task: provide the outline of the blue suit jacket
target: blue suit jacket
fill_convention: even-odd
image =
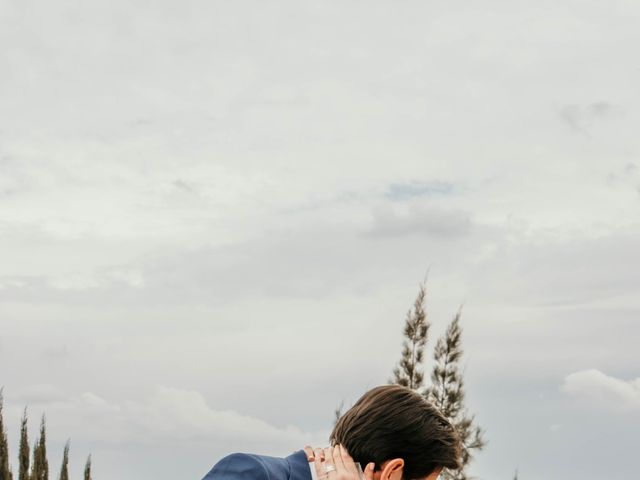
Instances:
[[[221,459],[203,479],[204,480],[312,480],[309,464],[305,452],[301,450],[285,458],[281,458],[241,453],[235,453]]]

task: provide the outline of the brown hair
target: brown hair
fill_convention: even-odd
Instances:
[[[378,386],[365,393],[338,421],[330,437],[331,444],[342,444],[354,459],[363,466],[374,461],[377,470],[384,461],[401,457],[404,461],[403,478],[414,479],[427,476],[440,466],[454,470],[460,468],[460,440],[453,426],[438,410],[421,395],[405,387],[394,385]]]

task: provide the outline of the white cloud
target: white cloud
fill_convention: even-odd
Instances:
[[[132,442],[140,445],[165,442],[169,439],[215,445],[227,442],[234,444],[257,444],[294,447],[303,445],[308,441],[326,436],[322,434],[305,432],[294,426],[276,427],[263,420],[231,410],[218,410],[208,405],[202,394],[196,391],[162,386],[157,386],[152,394],[141,400],[110,401],[90,391],[73,397],[61,398],[59,390],[47,385],[28,388],[18,399],[37,401],[36,408],[46,412],[52,434],[65,434],[73,438],[88,442],[114,444]],[[30,411],[37,411],[32,407]]]
[[[429,313],[437,330],[464,300],[465,346],[469,355],[469,398],[496,398],[479,379],[536,364],[538,376],[561,375],[589,364],[621,369],[636,359],[638,271],[632,261],[640,238],[638,188],[638,69],[630,60],[638,43],[637,2],[614,0],[615,9],[596,0],[524,2],[500,0],[491,5],[456,2],[280,2],[276,9],[263,2],[106,2],[6,0],[0,10],[0,374],[7,396],[34,409],[46,408],[54,435],[71,434],[80,450],[96,439],[109,444],[96,455],[96,466],[120,469],[101,478],[142,479],[187,478],[185,467],[210,455],[207,438],[235,438],[237,448],[253,449],[251,430],[276,453],[327,423],[342,395],[358,395],[368,384],[385,381],[398,354],[402,317],[427,266],[431,264]],[[519,455],[491,446],[477,460],[489,459],[474,475],[496,478]],[[633,382],[580,389],[581,376],[568,378],[577,396],[601,394],[627,405]],[[543,462],[552,472],[536,478],[601,478],[594,471],[587,477],[565,458]],[[505,443],[536,462],[545,455],[546,437]],[[159,457],[157,439],[163,439],[177,470],[146,471]],[[515,405],[527,396],[528,375],[520,383],[498,382]],[[513,421],[551,424],[521,408],[501,431],[509,438]],[[322,377],[309,384],[290,381],[309,372]],[[552,416],[564,420],[558,438],[572,429],[562,410]],[[634,473],[633,454],[614,452]],[[499,421],[503,412],[487,401],[487,412]],[[185,386],[189,389],[160,388],[145,396],[155,384]],[[487,424],[493,446],[502,432]],[[141,463],[138,453],[146,448],[150,461]],[[554,471],[564,461],[569,475]],[[194,454],[191,443],[208,445]],[[175,436],[189,448],[167,441]],[[596,334],[602,348],[592,349]],[[580,449],[581,458],[596,458]]]
[[[293,426],[278,428],[258,419],[230,410],[217,410],[210,407],[199,392],[160,386],[148,401],[141,403],[127,403],[124,407],[125,414],[131,423],[140,425],[144,431],[151,433],[155,438],[162,437],[204,441],[221,440],[235,441],[239,439],[253,442],[302,444],[310,435]]]
[[[640,409],[640,377],[630,380],[625,380],[607,375],[596,369],[590,369],[572,373],[565,378],[561,388],[564,392],[580,398],[588,399],[608,408]]]

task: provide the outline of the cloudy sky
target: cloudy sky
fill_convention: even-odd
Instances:
[[[200,479],[220,456],[235,450],[285,455],[310,442],[325,444],[335,407],[388,380],[400,352],[402,321],[427,270],[433,343],[462,303],[468,405],[486,431],[489,444],[470,471],[483,480],[510,479],[517,467],[523,480],[635,478],[640,409],[639,313],[640,177],[640,62],[638,58],[640,5],[634,0],[448,1],[160,1],[0,0],[0,384],[5,386],[5,410],[14,455],[21,410],[28,404],[33,438],[39,415],[47,412],[51,469],[58,471],[64,442],[71,437],[72,476],[79,478],[86,455],[92,453],[96,480]]]

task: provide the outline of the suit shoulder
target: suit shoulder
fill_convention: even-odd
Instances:
[[[270,477],[265,466],[258,456],[244,453],[233,453],[223,458],[218,462],[214,466],[208,474],[202,480],[228,480],[245,479],[266,480]]]

